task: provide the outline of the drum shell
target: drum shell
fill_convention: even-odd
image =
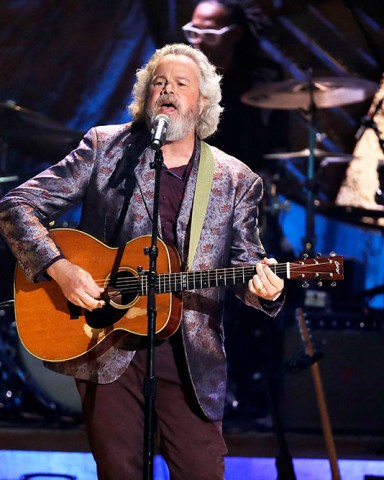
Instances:
[[[45,396],[49,399],[61,410],[71,413],[81,413],[81,406],[80,397],[76,387],[75,380],[73,377],[57,373],[51,370],[44,365],[43,361],[35,357],[29,353],[19,339],[18,344],[18,350],[22,366],[29,376],[32,381],[41,392]]]

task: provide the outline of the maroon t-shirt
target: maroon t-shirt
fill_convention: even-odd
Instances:
[[[193,164],[192,159],[194,156],[194,152],[188,164],[179,167],[169,168],[163,165],[160,177],[160,188],[159,211],[162,228],[162,239],[166,242],[175,245],[176,241],[176,222],[184,192],[185,186]]]
[[[194,151],[188,164],[179,167],[169,168],[163,165],[160,175],[160,185],[159,212],[161,220],[162,232],[162,240],[175,246],[176,242],[176,222],[188,177],[192,168],[195,153]],[[189,397],[188,401],[190,405],[195,405],[194,409],[198,409],[196,399],[190,381],[183,348],[180,329],[178,329],[171,337],[158,343],[156,357],[159,360],[156,365],[156,370],[159,375],[165,372],[169,376],[174,376],[174,382],[180,378],[184,385],[185,393]]]

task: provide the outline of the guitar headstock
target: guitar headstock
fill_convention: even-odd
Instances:
[[[323,281],[331,281],[334,286],[335,282],[344,279],[343,257],[332,252],[328,257],[320,256],[313,258],[304,258],[301,260],[290,262],[289,274],[289,278],[303,281],[306,287],[305,282],[316,279],[320,287]]]
[[[311,334],[307,323],[305,314],[302,308],[297,308],[295,311],[296,320],[298,324],[301,339],[304,345],[306,354],[313,357],[315,351],[314,348],[311,337]]]

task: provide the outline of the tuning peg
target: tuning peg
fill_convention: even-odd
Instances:
[[[303,253],[302,257],[304,260],[308,259],[309,255],[307,253]]]
[[[306,281],[305,280],[302,284],[302,288],[308,288],[309,287],[309,283]]]
[[[329,254],[330,257],[335,257],[336,255],[337,254],[333,251],[332,250]]]
[[[336,281],[332,281],[330,285],[332,287],[336,287],[337,284]]]
[[[318,258],[322,256],[322,255],[319,251],[316,255],[316,258]]]
[[[321,281],[320,279],[317,283],[318,287],[322,287],[323,285],[322,279]]]

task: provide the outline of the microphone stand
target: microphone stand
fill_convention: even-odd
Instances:
[[[160,180],[160,175],[163,162],[163,155],[161,149],[151,145],[155,152],[155,157],[153,162],[151,162],[150,167],[155,170],[155,178],[154,199],[152,223],[152,232],[151,247],[144,252],[148,254],[150,259],[148,277],[148,299],[147,304],[148,326],[148,340],[146,376],[144,382],[145,411],[144,428],[144,459],[143,480],[152,480],[153,476],[154,425],[154,406],[156,394],[156,380],[154,372],[155,348],[156,316],[157,318],[156,301],[157,268],[158,246],[157,248],[158,225],[159,200]]]

